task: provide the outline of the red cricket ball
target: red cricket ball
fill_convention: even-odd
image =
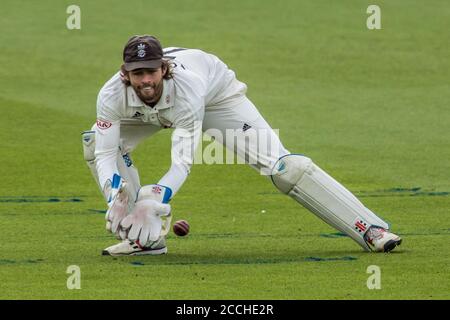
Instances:
[[[189,232],[190,227],[188,222],[185,220],[177,220],[173,225],[173,232],[178,236],[186,236]]]

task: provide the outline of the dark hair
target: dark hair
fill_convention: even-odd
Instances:
[[[163,59],[162,62],[161,68],[166,68],[166,72],[162,78],[167,80],[173,78],[173,64],[167,60]],[[126,85],[128,86],[131,85],[130,81],[125,78],[125,75],[129,74],[127,73],[129,72],[125,70],[124,65],[123,63],[120,68],[120,73],[122,82]]]

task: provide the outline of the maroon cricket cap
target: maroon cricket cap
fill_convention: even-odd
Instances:
[[[157,68],[161,67],[163,54],[162,48],[160,43],[158,39],[152,36],[148,35],[137,35],[130,38],[124,48],[123,55],[124,67],[126,71],[130,71],[141,68]]]

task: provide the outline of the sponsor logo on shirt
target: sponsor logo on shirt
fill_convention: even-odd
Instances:
[[[110,122],[97,119],[96,123],[98,128],[104,130],[109,128],[110,126],[111,128],[112,123]]]

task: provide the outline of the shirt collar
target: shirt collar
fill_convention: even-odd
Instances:
[[[135,91],[131,85],[130,85],[126,87],[127,103],[128,106],[133,107],[141,107],[145,105],[140,99],[137,95]]]
[[[174,104],[174,90],[173,79],[163,79],[163,91],[160,99],[153,109],[156,110],[164,109],[172,107]],[[126,87],[127,101],[128,106],[133,107],[141,107],[146,106],[144,102],[140,99],[135,91],[131,85]]]

